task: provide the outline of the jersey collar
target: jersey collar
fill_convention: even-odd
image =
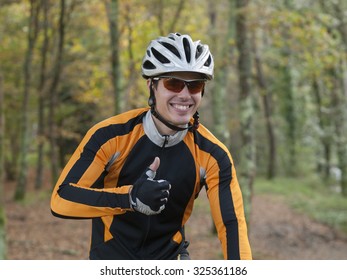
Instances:
[[[182,141],[186,134],[187,134],[187,130],[179,131],[177,132],[173,135],[161,135],[156,127],[150,110],[149,110],[144,117],[143,121],[143,125],[145,133],[152,142],[157,145],[161,147],[165,146],[166,147],[170,147],[175,145]],[[166,143],[164,142],[167,141]]]

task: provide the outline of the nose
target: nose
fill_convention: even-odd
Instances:
[[[184,88],[178,93],[178,96],[183,97],[188,96],[189,98],[190,94],[189,90],[188,88],[186,84],[185,84]]]

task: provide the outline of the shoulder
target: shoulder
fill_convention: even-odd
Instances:
[[[232,163],[232,158],[230,153],[228,149],[223,142],[222,142],[208,129],[203,125],[200,124],[199,128],[194,133],[194,140],[195,144],[199,149],[199,150],[205,154],[207,154],[216,160],[219,164],[223,163],[229,165]]]
[[[217,146],[218,147],[226,151],[228,151],[227,147],[207,128],[204,125],[200,124],[198,129],[195,133],[195,138],[196,144],[206,146],[212,148]]]
[[[116,115],[101,121],[92,126],[90,130],[92,133],[101,129],[108,128],[114,128],[119,127],[119,128],[128,126],[130,130],[132,128],[137,124],[142,123],[142,119],[145,114],[149,109],[147,108],[141,108],[139,109],[129,110],[129,111]]]

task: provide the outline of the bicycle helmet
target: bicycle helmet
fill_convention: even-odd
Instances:
[[[189,35],[182,35],[179,33],[171,33],[166,37],[159,37],[156,39],[151,41],[147,48],[147,50],[142,63],[142,76],[147,79],[151,77],[159,76],[162,74],[172,72],[194,72],[204,74],[208,80],[213,79],[213,73],[214,63],[212,55],[210,52],[208,45],[201,44],[200,41],[193,41]]]

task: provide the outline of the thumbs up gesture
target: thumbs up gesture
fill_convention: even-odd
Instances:
[[[134,184],[130,193],[130,202],[133,209],[146,215],[155,215],[161,213],[164,209],[169,197],[169,191],[171,187],[170,183],[165,180],[154,180],[156,172],[159,167],[160,163],[160,159],[156,157],[153,162]]]

